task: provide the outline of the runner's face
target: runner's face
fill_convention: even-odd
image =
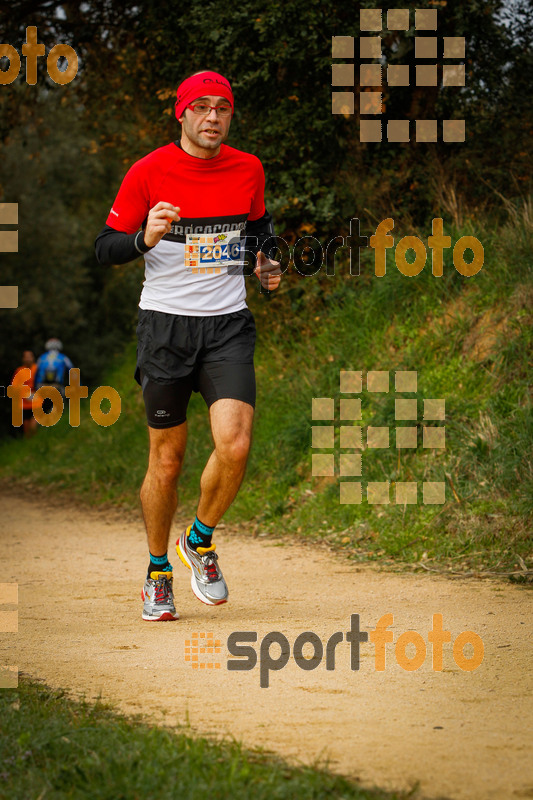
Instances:
[[[192,155],[204,158],[210,158],[217,155],[223,142],[227,138],[231,121],[231,115],[223,117],[212,109],[207,116],[196,115],[191,109],[186,108],[184,114],[179,120],[182,124],[182,147]],[[194,100],[191,105],[202,102],[208,105],[217,107],[223,105],[228,105],[227,99],[219,96],[204,96]]]
[[[35,361],[35,358],[33,352],[29,351],[24,351],[22,359],[22,364],[27,367],[31,367]]]

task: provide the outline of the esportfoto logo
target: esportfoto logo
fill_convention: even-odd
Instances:
[[[294,661],[301,670],[311,671],[324,664],[326,671],[335,670],[337,656],[346,656],[346,649],[341,647],[344,641],[349,644],[350,667],[352,671],[360,671],[360,644],[370,642],[374,649],[374,670],[379,673],[385,671],[392,652],[397,666],[406,671],[411,672],[418,670],[426,663],[428,652],[426,640],[418,631],[410,630],[401,633],[395,641],[394,632],[388,629],[395,623],[393,613],[386,613],[380,617],[375,627],[368,632],[360,630],[360,614],[350,614],[350,629],[345,634],[341,631],[333,632],[325,643],[314,631],[304,631],[297,636],[292,645],[282,631],[270,631],[259,642],[259,657],[255,645],[259,639],[257,631],[237,631],[229,634],[226,645],[229,654],[235,658],[227,658],[226,667],[228,671],[251,671],[259,664],[260,688],[270,687],[270,673],[285,668],[292,654]],[[193,669],[221,669],[221,641],[214,638],[214,633],[194,632],[190,639],[185,640],[184,657]],[[469,672],[476,670],[482,663],[484,656],[484,646],[482,638],[474,631],[466,630],[458,634],[453,641],[452,654],[454,662],[462,671]],[[435,672],[443,671],[444,655],[444,645],[452,642],[452,632],[443,628],[443,614],[435,613],[432,617],[432,626],[427,635],[427,642],[431,645],[431,669]],[[387,648],[387,644],[394,644],[394,649]]]

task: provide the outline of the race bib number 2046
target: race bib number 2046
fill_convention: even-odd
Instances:
[[[236,230],[217,234],[187,234],[185,246],[185,269],[193,273],[214,274],[226,272],[228,267],[238,266],[242,265],[241,250],[242,243],[240,231]]]

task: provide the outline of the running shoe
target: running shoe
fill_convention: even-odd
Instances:
[[[172,586],[173,580],[171,572],[157,572],[153,571],[147,578],[141,593],[144,604],[142,618],[146,621],[167,621],[179,619],[179,615],[176,611],[174,604],[173,591]]]
[[[197,598],[208,605],[218,605],[228,601],[228,589],[218,564],[218,556],[215,551],[216,545],[212,544],[208,549],[200,547],[196,550],[189,546],[187,538],[192,526],[191,524],[183,533],[176,543],[176,550],[181,560],[191,571],[191,588]]]

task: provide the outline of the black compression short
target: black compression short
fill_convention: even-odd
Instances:
[[[173,427],[185,422],[188,404],[192,391],[201,393],[208,407],[218,399],[229,398],[241,400],[255,407],[256,390],[253,360],[256,335],[255,321],[249,308],[227,314],[198,317],[177,315],[156,311],[139,309],[137,364],[135,378],[142,387],[148,425],[155,428]]]

